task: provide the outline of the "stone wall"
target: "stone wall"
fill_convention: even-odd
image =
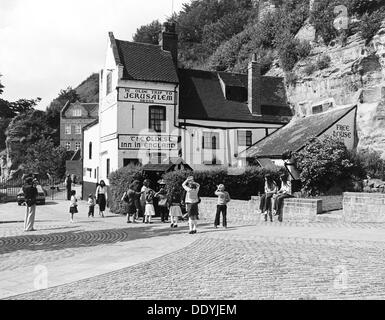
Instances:
[[[293,199],[284,199],[283,216],[283,221],[290,221],[309,222],[316,221],[317,215],[322,213],[322,199],[311,199],[293,198]],[[234,223],[254,224],[263,219],[263,216],[259,212],[260,197],[256,196],[249,201],[233,200],[228,204],[227,219],[229,224]],[[206,222],[214,222],[216,212],[217,198],[203,198],[199,206],[200,219]]]
[[[348,192],[344,193],[343,204],[343,220],[347,222],[385,222],[385,194],[377,193],[352,193]]]

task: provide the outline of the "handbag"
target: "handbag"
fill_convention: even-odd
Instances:
[[[167,198],[163,198],[159,200],[158,205],[158,206],[165,207],[167,206]]]

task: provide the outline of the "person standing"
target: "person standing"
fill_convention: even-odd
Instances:
[[[178,226],[178,219],[182,217],[181,202],[180,195],[176,194],[174,194],[171,198],[169,212],[170,217],[171,221],[171,228],[177,228]]]
[[[141,189],[141,195],[139,200],[140,204],[140,209],[141,213],[143,216],[143,223],[145,223],[145,209],[146,203],[145,194],[147,190],[150,186],[150,181],[149,179],[145,179],[143,183],[143,185]]]
[[[145,207],[145,223],[147,223],[151,224],[151,217],[154,216],[155,216],[155,211],[153,203],[155,194],[154,190],[150,189],[152,188],[147,188],[146,192],[145,193],[146,204]]]
[[[278,217],[278,221],[282,223],[283,217],[283,200],[286,198],[293,198],[292,192],[291,181],[288,180],[287,176],[284,174],[280,176],[281,183],[281,187],[275,197],[274,208],[274,214],[279,216]]]
[[[231,201],[231,199],[229,194],[226,190],[225,192],[225,187],[223,184],[219,184],[215,193],[215,195],[218,196],[217,208],[215,220],[214,225],[216,229],[220,223],[220,215],[222,212],[222,223],[224,228],[227,228],[227,203]]]
[[[182,186],[185,191],[186,189],[186,196],[185,200],[187,212],[187,214],[189,218],[189,227],[190,231],[189,234],[195,234],[197,231],[197,221],[199,213],[198,206],[199,201],[199,196],[198,196],[200,185],[194,181],[194,177],[190,176],[183,182]]]
[[[269,213],[270,221],[273,222],[272,211],[272,201],[271,201],[273,196],[277,191],[278,190],[277,185],[274,180],[270,174],[265,175],[265,182],[264,191],[265,191],[264,195],[262,195],[260,202],[260,209],[261,211],[264,215],[265,221],[267,221],[267,216]]]
[[[130,184],[129,189],[125,192],[124,193],[121,200],[125,202],[126,202],[127,219],[127,223],[135,222],[135,217],[136,213],[139,209],[139,205],[138,198],[142,193],[137,191],[140,183],[137,179]],[[131,217],[133,217],[131,222],[130,216]]]
[[[79,213],[78,212],[77,206],[78,207],[76,195],[76,191],[74,190],[71,191],[70,207],[69,211],[71,215],[70,218],[70,223],[72,223],[74,222],[73,218],[75,213]]]
[[[27,208],[24,223],[24,231],[28,232],[29,231],[35,231],[34,226],[36,207],[36,200],[38,193],[37,189],[33,184],[33,179],[32,177],[28,177],[25,182],[25,184],[23,187],[23,192]]]
[[[88,202],[87,202],[89,207],[88,216],[89,217],[94,217],[95,200],[94,196],[93,194],[89,194],[88,198]]]
[[[161,222],[166,223],[168,222],[168,202],[167,191],[166,191],[164,182],[163,179],[160,183],[160,189],[155,195],[156,198],[158,198],[158,206],[161,218]]]
[[[68,173],[65,180],[65,182],[67,193],[67,200],[70,200],[71,198],[72,182],[71,176]]]
[[[99,206],[99,215],[103,217],[104,219],[104,213],[108,199],[108,191],[106,186],[104,180],[101,180],[98,187],[97,187],[95,195]]]

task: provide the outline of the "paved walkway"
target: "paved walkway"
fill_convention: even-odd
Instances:
[[[87,219],[85,206],[83,202],[75,224],[68,223],[67,202],[37,207],[37,232],[27,233],[22,232],[22,222],[25,209],[14,204],[0,204],[0,297],[20,299],[352,299],[385,299],[385,224],[349,224],[335,222],[331,219],[315,223],[269,223],[261,222],[254,226],[231,225],[228,229],[216,229],[202,221],[197,235],[187,235],[187,223],[181,223],[179,228],[171,230],[167,224],[126,224],[124,217],[110,215],[104,219],[98,217]],[[48,289],[35,291],[48,285]]]

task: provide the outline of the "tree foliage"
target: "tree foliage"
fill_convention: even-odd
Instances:
[[[36,110],[32,110],[14,117],[8,126],[6,133],[8,145],[10,148],[10,155],[12,162],[12,166],[15,170],[24,161],[25,151],[27,149],[32,145],[44,138],[48,139],[52,137],[53,131],[47,124],[46,114],[44,111]]]
[[[385,161],[381,156],[379,152],[374,150],[366,149],[367,150],[362,150],[357,153],[357,156],[363,167],[366,173],[371,178],[381,179],[385,180]]]
[[[365,172],[360,162],[356,156],[346,148],[345,144],[341,140],[328,136],[321,138],[313,138],[309,139],[304,148],[295,155],[297,166],[301,173],[300,177],[302,181],[305,192],[312,196],[326,194],[338,190],[339,192],[348,191],[353,187],[353,182],[357,179],[361,179],[365,176]]]
[[[162,29],[162,26],[158,20],[154,21],[147,25],[144,25],[137,29],[135,34],[133,37],[133,41],[136,42],[146,43],[151,44],[158,45],[159,43],[159,35]]]
[[[385,19],[385,7],[381,10],[377,10],[371,13],[366,12],[362,15],[361,20],[358,27],[360,35],[368,42],[374,37],[376,33],[380,30],[382,23]]]
[[[51,138],[43,137],[42,138],[29,146],[25,151],[23,162],[22,166],[25,172],[39,173],[39,175],[45,176],[49,174],[53,177],[59,179],[63,178],[65,171],[66,151],[64,147],[55,145]]]

